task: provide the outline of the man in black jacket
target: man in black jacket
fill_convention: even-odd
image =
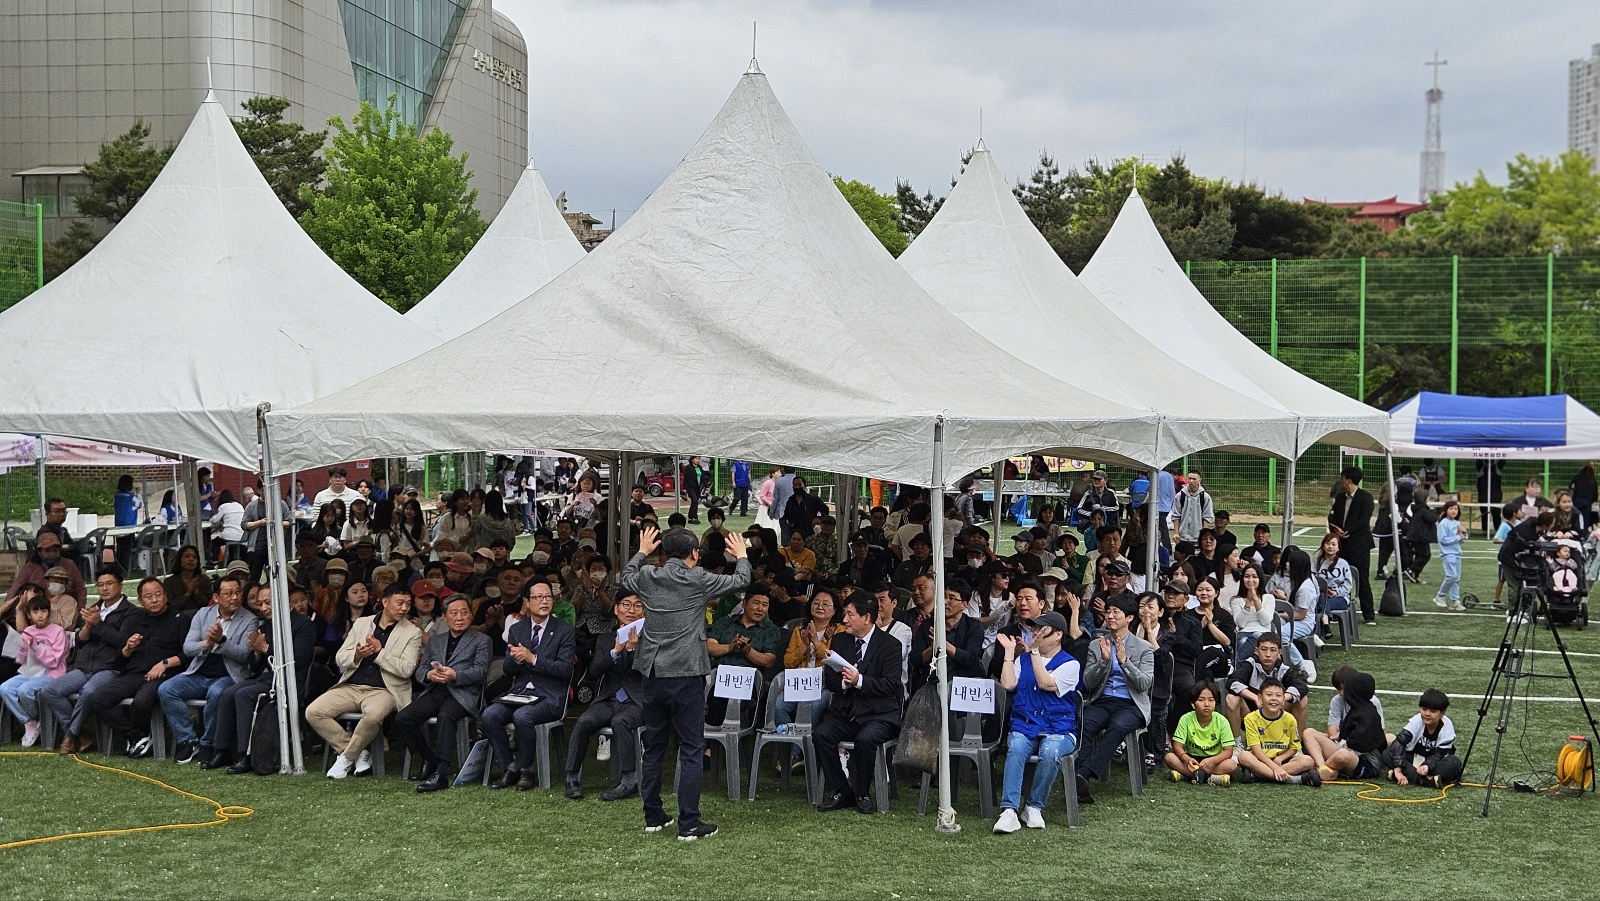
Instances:
[[[1374,507],[1372,495],[1360,486],[1363,476],[1362,468],[1350,465],[1342,471],[1339,482],[1341,491],[1335,499],[1328,519],[1330,531],[1340,538],[1340,555],[1351,567],[1358,593],[1362,617],[1367,625],[1376,625],[1369,574],[1371,553],[1375,544],[1371,530]]]
[[[796,475],[793,480],[793,492],[786,503],[780,522],[782,529],[782,542],[787,544],[791,534],[798,531],[808,539],[813,533],[814,522],[817,517],[829,515],[826,505],[806,491],[806,483],[803,477]]]
[[[644,719],[640,701],[643,676],[632,667],[642,628],[635,627],[623,638],[623,630],[644,618],[644,605],[636,593],[626,593],[612,605],[618,628],[597,636],[588,674],[597,681],[593,700],[572,728],[565,768],[567,798],[577,800],[584,798],[581,782],[583,764],[589,741],[601,728],[610,727],[613,735],[611,755],[621,773],[619,783],[601,794],[602,801],[614,801],[629,797],[638,792],[638,775],[635,770],[637,755],[637,731]]]
[[[246,637],[252,652],[250,668],[257,674],[252,678],[229,686],[218,696],[219,714],[214,757],[200,765],[203,770],[226,766],[228,775],[239,775],[253,770],[249,755],[252,728],[259,698],[272,690],[275,681],[271,663],[273,655],[273,640],[271,586],[253,584],[247,594],[249,609],[257,616],[259,629]],[[314,650],[316,627],[308,617],[291,609],[290,614],[291,641],[295,657],[294,679],[300,688],[300,700],[305,703],[305,688]],[[272,715],[273,705],[263,706],[263,715]]]
[[[828,799],[818,806],[821,811],[839,810],[854,805],[863,815],[873,812],[871,796],[877,752],[882,745],[898,736],[901,720],[900,643],[875,625],[879,606],[873,595],[856,591],[844,605],[844,630],[833,638],[829,649],[849,663],[841,670],[824,667],[824,687],[833,694],[832,702],[813,734]],[[839,757],[839,744],[848,741],[855,743],[850,755],[851,774],[848,786]]]
[[[145,578],[138,586],[141,610],[125,623],[128,636],[120,650],[119,674],[92,695],[87,705],[97,721],[127,736],[126,753],[128,757],[142,757],[149,753],[151,744],[149,729],[151,714],[158,703],[157,689],[164,680],[183,671],[186,660],[181,654],[189,623],[168,607],[166,591],[159,579]],[[130,698],[133,703],[126,710],[119,705]]]
[[[970,590],[962,581],[947,581],[942,613],[945,617],[947,666],[950,676],[980,678],[985,675],[982,659],[984,628],[977,619],[966,615],[966,595]],[[929,671],[933,665],[934,637],[935,625],[930,616],[919,618],[914,627],[909,663],[912,694],[930,678]]]
[[[73,668],[41,689],[39,695],[40,704],[49,709],[63,728],[63,738],[58,751],[63,754],[82,752],[93,744],[93,736],[80,737],[88,712],[88,700],[102,687],[117,675],[122,658],[120,651],[128,637],[127,624],[139,611],[123,594],[119,568],[109,566],[102,569],[97,585],[101,598],[96,605],[85,608],[81,614],[83,623],[76,635],[77,649]]]

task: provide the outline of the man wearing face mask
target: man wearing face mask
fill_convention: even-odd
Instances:
[[[14,599],[25,584],[45,584],[47,574],[52,568],[61,567],[65,572],[66,580],[64,593],[73,598],[80,606],[86,598],[82,575],[76,566],[63,564],[66,549],[59,534],[43,526],[37,534],[34,552],[20,568],[7,594],[7,601]]]

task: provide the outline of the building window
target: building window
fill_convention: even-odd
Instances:
[[[59,176],[51,175],[36,175],[34,176],[23,176],[23,203],[32,205],[36,204],[41,206],[45,217],[58,217],[58,186]]]
[[[460,28],[468,0],[341,0],[340,7],[360,100],[384,107],[390,94],[397,95],[397,110],[406,124],[421,126]]]
[[[89,191],[89,181],[81,175],[65,175],[60,177],[59,190],[58,192],[60,215],[64,217],[74,217],[79,215],[78,208],[78,199]]]

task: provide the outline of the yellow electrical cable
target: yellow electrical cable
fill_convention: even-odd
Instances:
[[[1356,793],[1356,797],[1362,800],[1383,803],[1420,804],[1446,800],[1448,789],[1455,787],[1487,788],[1487,784],[1461,782],[1438,789],[1438,794],[1428,797],[1397,798],[1393,797],[1380,797],[1376,794],[1384,790],[1385,785],[1359,780],[1328,780],[1323,784],[1336,785],[1365,786],[1362,790]],[[1506,785],[1496,784],[1493,788],[1506,789]]]
[[[62,840],[89,837],[122,835],[146,832],[207,827],[225,824],[231,820],[250,816],[255,812],[248,807],[223,805],[211,799],[180,789],[154,778],[122,769],[89,762],[74,754],[69,756],[74,762],[94,769],[118,774],[141,780],[190,799],[212,805],[214,819],[197,823],[178,823],[107,830],[85,831],[23,840],[0,844],[0,851]],[[53,752],[0,752],[0,757],[57,757]]]

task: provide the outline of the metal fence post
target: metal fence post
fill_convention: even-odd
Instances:
[[[1365,402],[1366,316],[1367,262],[1367,257],[1360,257],[1358,305],[1358,361],[1357,384],[1357,399]]]
[[[44,275],[44,250],[43,207],[42,203],[34,204],[36,228],[36,288],[42,288],[45,282]]]
[[[1269,305],[1269,329],[1270,353],[1274,360],[1278,358],[1277,284],[1278,280],[1278,259],[1271,259]],[[1267,494],[1267,515],[1271,516],[1276,512],[1277,490],[1277,458],[1269,458]]]
[[[1451,259],[1452,266],[1451,275],[1451,296],[1450,300],[1451,318],[1450,380],[1450,394],[1458,394],[1459,336],[1459,255],[1453,255]],[[1451,492],[1456,492],[1456,460],[1452,458],[1449,463],[1449,488]]]
[[[1546,313],[1545,317],[1546,335],[1545,358],[1545,395],[1553,394],[1553,299],[1554,277],[1554,253],[1548,253],[1546,261]],[[1543,473],[1543,485],[1548,486],[1550,482],[1550,462],[1547,458],[1544,462]]]

